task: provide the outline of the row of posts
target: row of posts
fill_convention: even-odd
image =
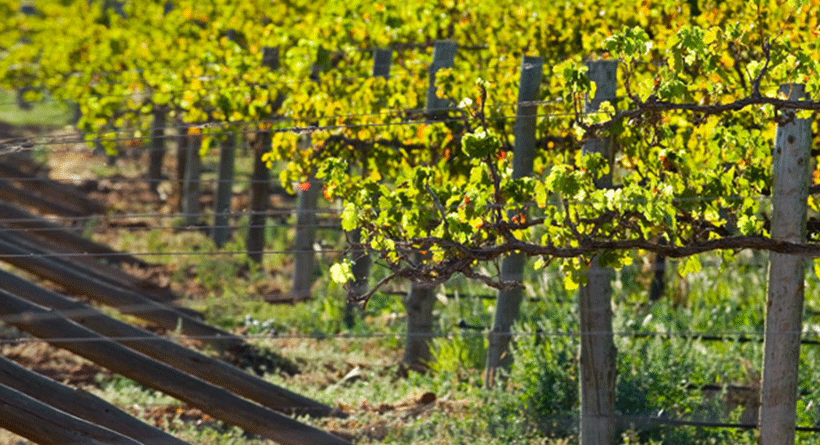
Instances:
[[[772,254],[767,316],[761,420],[763,444],[793,443],[800,330],[802,326],[802,301],[803,259],[790,255]],[[581,444],[614,444],[616,429],[615,394],[616,356],[612,330],[611,271],[594,261],[588,272],[588,283],[579,292],[581,339],[580,369],[581,383]],[[778,128],[775,155],[773,237],[794,242],[805,241],[806,202],[808,186],[810,126],[804,119],[794,119]],[[513,176],[517,178],[532,175],[535,152],[536,102],[543,73],[543,58],[526,56],[523,60],[515,132]],[[298,299],[309,298],[314,268],[314,245],[316,224],[316,207],[321,186],[311,177],[309,189],[300,190],[295,250],[296,258],[292,297]],[[429,343],[433,328],[434,286],[414,281],[406,298],[408,330],[404,361],[411,366],[426,364],[431,358]],[[269,171],[260,158],[270,147],[270,132],[260,131],[253,142],[254,169],[251,181],[250,218],[247,242],[248,255],[253,261],[262,262],[270,186]],[[518,315],[523,295],[521,289],[508,289],[499,292],[494,324],[489,336],[487,363],[487,383],[492,386],[497,378],[497,370],[510,366],[510,331]],[[235,151],[235,139],[227,138],[221,147],[213,238],[219,247],[230,239],[229,221]],[[187,224],[195,225],[199,212],[199,138],[181,135],[178,163],[183,165],[183,211]],[[442,118],[450,103],[436,95],[435,76],[439,69],[453,66],[457,50],[455,42],[439,41],[435,46],[426,106],[429,118]],[[588,101],[586,112],[595,112],[603,101],[615,101],[617,82],[617,61],[589,62],[588,77],[597,85],[595,97]],[[347,287],[352,294],[360,295],[367,288],[370,260],[361,247],[359,230],[345,233],[350,242],[355,280]],[[150,175],[154,184],[159,180],[165,115],[159,111],[156,115]],[[502,260],[502,279],[522,281],[526,258],[523,253],[515,253]],[[374,52],[373,76],[389,77],[392,51],[379,49]],[[611,139],[594,139],[586,143],[584,151],[599,153],[612,162],[613,148]],[[265,64],[275,70],[279,67],[278,50],[266,49]],[[785,92],[795,98],[803,97],[802,86],[790,86]],[[598,187],[611,187],[611,175],[598,180]],[[348,312],[348,322],[352,324],[352,315]],[[283,103],[279,97],[275,108]]]

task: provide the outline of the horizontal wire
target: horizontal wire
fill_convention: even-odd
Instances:
[[[58,318],[62,316],[73,317],[81,317],[98,315],[100,310],[90,307],[80,309],[62,310],[34,315],[34,317],[47,318],[51,317]],[[158,304],[162,305],[162,302],[150,302],[152,303],[124,305],[115,307],[117,311],[123,314],[130,314],[155,310]],[[631,271],[642,273],[650,273],[668,270],[666,266],[652,264],[648,266],[636,263],[622,268],[618,272]],[[722,335],[734,334],[742,336],[749,333],[748,331],[674,331],[682,335],[686,334],[694,336],[703,334]],[[768,267],[769,261],[743,261],[733,265],[739,267]],[[553,272],[541,271],[537,275],[542,278],[555,279],[565,279],[565,274],[558,271]],[[649,335],[661,335],[637,331],[622,331],[636,337],[645,337]],[[704,261],[701,266],[708,267],[720,267],[724,262]],[[377,294],[392,295],[405,295],[406,291],[396,293],[388,291],[378,291]],[[18,315],[0,316],[0,322],[12,320],[6,317],[14,317]],[[673,266],[681,260],[669,259]],[[458,283],[452,283],[443,287],[457,287]],[[814,333],[820,336],[820,333],[806,330],[804,334]],[[469,298],[467,293],[458,298]],[[482,328],[481,331],[489,331],[489,328]],[[346,250],[339,253],[351,253]],[[495,299],[497,294],[490,296]],[[141,288],[138,292],[145,292]],[[183,302],[185,296],[181,295]],[[539,329],[536,333],[541,333]],[[310,336],[315,334],[306,334]]]
[[[185,178],[175,178],[167,177],[154,179],[147,177],[106,177],[96,178],[84,178],[80,181],[95,181],[100,184],[105,183],[148,183],[148,184],[169,182],[173,183],[184,182]],[[277,183],[277,179],[255,179],[251,176],[243,178],[225,179],[221,179],[217,177],[211,178],[201,178],[193,181],[200,184],[225,183],[230,183],[238,185],[248,184]],[[33,182],[54,181],[74,186],[78,185],[75,179],[67,178],[59,178],[35,177],[29,176],[23,177],[1,176],[0,174],[0,178],[9,181],[22,183]],[[321,184],[324,181],[313,179],[309,179],[301,183]],[[297,196],[295,195],[280,193],[278,194],[293,197]],[[277,193],[271,192],[272,195]]]
[[[204,218],[218,216],[238,217],[250,215],[263,215],[274,219],[278,217],[302,214],[315,214],[340,215],[344,210],[340,208],[329,208],[303,209],[295,208],[277,208],[260,211],[205,212],[151,213],[131,213],[99,214],[84,216],[46,216],[27,218],[0,218],[0,224],[9,223],[33,223],[45,220],[51,223],[69,222],[73,223],[82,222],[146,218],[155,219]],[[748,199],[760,201],[771,200],[771,196],[764,195],[736,196],[690,197],[674,198],[668,201],[675,203],[711,202],[718,201],[736,202]],[[367,209],[366,210],[379,212],[399,210],[418,210],[422,212],[436,213],[440,211],[437,206],[432,205],[428,207],[414,206],[391,206]],[[540,208],[536,202],[522,202],[513,204],[500,204],[490,203],[483,207],[487,209],[516,210],[521,210],[525,208]],[[662,199],[637,199],[626,202],[630,204],[645,204],[653,202],[667,202]],[[597,204],[597,202],[586,200],[566,200],[566,204],[579,205]],[[539,213],[528,215],[529,219],[538,218]],[[555,206],[548,203],[547,206]]]
[[[625,331],[513,331],[504,334],[516,337],[573,338],[592,336],[611,335],[615,337],[636,338],[652,337],[663,338],[684,338],[688,340],[697,340],[702,337],[725,337],[727,342],[738,341],[730,337],[765,337],[766,332],[762,331],[643,331],[637,332]],[[309,334],[305,333],[283,334],[274,332],[255,334],[232,334],[232,338],[240,338],[246,340],[357,340],[395,338],[435,338],[484,337],[490,334],[489,330],[481,332],[465,330],[464,331],[436,332],[355,333],[326,334],[320,333]],[[156,334],[143,336],[105,336],[96,338],[80,337],[45,338],[23,337],[0,337],[0,343],[58,343],[81,342],[139,341],[165,341],[177,339],[200,340],[230,340],[225,335],[189,335],[183,334],[161,335]],[[0,317],[0,322],[14,324],[64,318],[75,318],[99,315],[99,311],[94,312],[88,311],[64,316],[60,313],[71,313],[69,311],[52,310],[46,313],[34,313],[28,312]],[[776,335],[790,335],[819,334],[815,332],[795,331],[776,332]],[[129,314],[140,313],[132,310]]]
[[[185,251],[159,252],[108,252],[104,253],[86,252],[57,252],[14,254],[8,254],[0,253],[0,259],[7,258],[106,258],[132,256],[137,257],[185,256],[212,256],[257,255],[289,255],[303,253],[329,254],[334,253],[347,253],[348,249],[323,249],[318,250],[314,249],[268,250],[251,250],[233,251],[229,250],[221,251]]]
[[[264,228],[280,226],[291,228],[310,228],[342,230],[341,223],[337,220],[333,220],[337,224],[326,223],[304,224],[278,222],[274,224],[226,225],[187,225],[178,227],[170,226],[137,226],[125,224],[121,225],[115,224],[107,224],[100,227],[94,227],[90,230],[98,229],[103,230],[116,230],[120,229],[132,232],[156,230],[166,230],[176,232],[200,232],[204,230],[223,229],[227,229],[236,230],[252,228]],[[0,227],[0,234],[5,233],[23,232],[25,233],[34,232],[38,233],[59,232],[65,231],[74,232],[73,228],[59,227]]]
[[[0,148],[16,145],[50,145],[89,142],[109,142],[141,140],[147,141],[176,138],[184,136],[177,134],[171,135],[165,134],[158,136],[149,134],[155,130],[166,129],[183,129],[196,128],[200,129],[239,126],[278,124],[289,121],[306,120],[316,121],[375,116],[390,114],[424,114],[463,110],[457,106],[430,109],[390,110],[374,113],[342,114],[299,119],[290,117],[281,117],[251,121],[237,121],[233,122],[219,121],[159,127],[149,130],[144,130],[147,134],[143,136],[133,136],[140,129],[102,131],[86,134],[130,134],[131,136],[116,137],[80,138],[74,135],[66,136],[61,139],[54,137],[11,138],[0,141]],[[347,124],[316,126],[295,126],[280,128],[241,130],[236,130],[204,133],[196,136],[218,136],[234,134],[276,133],[283,133],[287,132],[298,133],[325,130],[334,130],[356,128],[413,125],[428,125],[438,123],[467,122],[482,122],[482,117],[447,117],[445,118],[403,121],[397,122],[376,122],[357,124]],[[578,113],[571,112],[528,114],[527,117],[574,117],[578,115],[607,114],[603,111],[587,111]],[[517,115],[506,115],[502,116],[487,116],[485,120],[511,120],[521,117]],[[554,103],[549,100],[542,103]],[[530,101],[521,103],[533,103]]]
[[[33,149],[29,145],[43,146],[93,142],[121,142],[137,140],[152,141],[163,139],[174,139],[188,136],[207,137],[228,135],[266,133],[308,133],[318,131],[399,126],[430,125],[438,123],[469,122],[483,122],[481,117],[447,117],[437,119],[433,118],[394,122],[375,122],[355,124],[348,124],[297,126],[264,129],[238,130],[211,132],[194,135],[164,134],[159,136],[155,135],[87,138],[74,135],[44,137],[12,138],[0,141],[0,148],[6,148]],[[228,126],[239,126],[277,124],[287,121],[295,121],[300,119],[292,118],[278,118],[274,119],[251,121],[221,122],[211,122],[196,124],[186,124],[184,128],[193,128],[204,129]],[[574,117],[578,115],[573,112],[562,112],[560,113],[550,113],[528,114],[527,117]],[[314,121],[330,120],[351,117],[368,116],[372,114],[350,115],[324,116],[302,119]],[[102,131],[87,134],[132,134],[140,130],[120,130]],[[506,115],[502,116],[487,116],[485,120],[512,120],[521,117],[517,115]],[[436,109],[420,110],[419,113],[436,113],[440,111],[461,110],[460,108],[444,108],[440,110]],[[578,113],[582,115],[593,114],[607,114],[603,110]],[[177,127],[172,126],[162,127],[172,129]]]
[[[77,222],[100,221],[143,218],[158,219],[171,219],[191,217],[202,218],[216,216],[264,216],[274,218],[301,214],[317,214],[338,215],[342,211],[334,209],[324,209],[320,208],[314,209],[282,208],[278,209],[274,208],[262,211],[242,211],[220,212],[158,213],[129,213],[107,214],[84,216],[35,217],[29,218],[0,218],[0,224],[11,223],[31,223],[45,220],[51,223],[68,222]],[[406,207],[397,207],[398,210]]]

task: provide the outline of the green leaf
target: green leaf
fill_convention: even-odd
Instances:
[[[208,155],[210,151],[214,141],[214,137],[208,136],[204,136],[202,140],[199,152],[199,157],[204,157]]]
[[[356,208],[354,204],[350,203],[346,203],[343,211],[341,216],[342,228],[347,231],[351,231],[357,228],[358,224],[358,217],[359,213]]]
[[[462,139],[462,150],[469,158],[476,159],[482,159],[498,150],[502,145],[498,137],[490,131],[481,128],[472,133],[466,134]]]
[[[344,284],[348,282],[354,278],[352,270],[352,263],[349,259],[345,259],[340,262],[333,264],[330,269],[331,279],[336,283],[340,284]]]
[[[686,276],[698,273],[702,270],[702,266],[700,260],[698,256],[690,256],[682,260],[679,268],[679,272],[682,276]]]

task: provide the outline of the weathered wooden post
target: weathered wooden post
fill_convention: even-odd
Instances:
[[[52,340],[77,339],[73,342],[59,341],[55,346],[71,351],[113,371],[149,387],[165,393],[203,411],[216,418],[282,444],[328,444],[349,445],[349,442],[244,399],[225,388],[211,384],[128,348],[71,321],[59,312],[48,310],[4,291],[0,291],[0,313],[6,322],[37,337]],[[46,443],[79,443],[74,441]]]
[[[0,386],[5,385],[9,388],[46,403],[51,407],[75,417],[111,430],[140,442],[161,445],[191,445],[177,438],[136,418],[115,406],[88,392],[82,391],[57,382],[36,372],[27,369],[10,360],[0,357]],[[48,410],[44,412],[37,411],[38,423],[42,421],[41,416],[48,416]],[[51,438],[47,443],[60,442],[62,439]],[[71,429],[70,424],[59,422],[64,428]],[[65,420],[57,417],[47,421],[56,421]]]
[[[231,211],[231,204],[233,193],[233,187],[235,160],[236,144],[236,134],[229,130],[221,144],[217,183],[214,224],[212,236],[216,245],[221,248],[231,237],[230,217]]]
[[[282,388],[219,360],[185,347],[166,338],[106,315],[86,304],[74,301],[57,293],[38,286],[6,271],[0,270],[0,288],[37,305],[61,312],[78,324],[83,326],[141,353],[223,388],[230,388],[232,392],[274,410],[290,414],[305,414],[316,417],[339,414],[333,408]],[[0,383],[15,386],[5,381],[2,370],[2,361],[0,361]],[[117,422],[124,427],[123,422]],[[117,431],[123,431],[113,427]]]
[[[314,245],[318,223],[317,212],[317,206],[323,183],[312,174],[298,192],[298,207],[294,251],[295,249],[294,277],[290,297],[293,301],[309,299],[311,295],[311,288],[315,271],[316,271]],[[321,73],[330,67],[330,51],[320,47],[317,53],[317,57],[312,70],[311,79],[318,82]],[[305,149],[311,145],[310,135],[306,135],[304,142]]]
[[[371,262],[370,256],[366,254],[361,244],[361,229],[357,229],[347,232],[347,238],[350,244],[350,259],[353,263],[352,270],[353,274],[353,278],[347,285],[347,291],[348,299],[351,301],[362,295],[367,291]],[[373,77],[380,77],[389,78],[390,69],[392,60],[392,50],[388,49],[376,49],[373,53],[374,58],[373,65]],[[345,322],[348,327],[353,327],[354,321],[354,313],[355,305],[350,304],[346,305]],[[363,165],[363,175],[365,168]]]
[[[522,63],[516,120],[513,165],[513,178],[522,178],[532,174],[535,151],[535,135],[537,107],[533,102],[537,99],[543,72],[543,58],[539,57],[524,56]],[[524,290],[520,288],[511,288],[499,291],[493,327],[489,335],[486,382],[487,386],[493,386],[498,368],[508,368],[513,360],[509,353],[510,329],[518,316]],[[502,261],[501,280],[523,282],[523,271],[526,260],[525,253],[518,252],[507,257]]]
[[[303,184],[304,188],[300,189],[298,195],[298,203],[295,244],[294,248],[295,252],[294,275],[293,285],[290,297],[295,301],[308,299],[311,295],[311,288],[316,267],[314,246],[316,231],[318,225],[317,208],[322,182],[312,175]]]
[[[159,184],[162,179],[162,165],[166,152],[165,139],[166,111],[163,109],[155,109],[153,115],[153,127],[151,131],[151,146],[149,150],[149,169],[148,174],[149,188],[155,195],[158,194],[158,188]]]
[[[588,282],[580,288],[579,294],[581,343],[580,352],[580,397],[581,401],[580,438],[581,445],[614,445],[617,424],[615,414],[616,350],[613,339],[611,298],[612,292],[611,286],[612,270],[600,266],[596,255],[587,273]],[[588,76],[597,86],[595,97],[587,102],[586,112],[596,112],[603,101],[614,101],[616,97],[617,77],[617,61],[597,61],[588,63]],[[613,143],[611,138],[602,138],[588,141],[584,148],[584,153],[598,153],[608,159],[611,170],[613,156]],[[611,173],[598,180],[595,185],[602,188],[612,185]]]
[[[187,158],[187,148],[189,143],[188,134],[188,126],[178,121],[176,140],[176,150],[175,154],[176,162],[176,178],[179,200],[178,207],[180,212],[182,212],[184,205],[184,199],[185,177]]]
[[[266,163],[262,161],[262,156],[271,149],[271,132],[263,130],[257,133],[252,145],[253,156],[254,162],[250,185],[250,209],[249,224],[246,241],[247,255],[253,262],[261,264],[265,245],[265,238],[268,204],[270,192],[270,174]],[[263,64],[273,70],[278,70],[280,66],[280,59],[279,48],[273,47],[266,47],[263,52]],[[274,104],[272,111],[277,111],[279,104]]]
[[[433,324],[433,308],[436,300],[435,295],[435,286],[421,282],[412,281],[410,290],[405,300],[405,306],[407,314],[407,334],[405,351],[403,359],[404,363],[414,368],[426,368],[432,356],[429,345]],[[450,41],[437,41],[435,45],[433,61],[430,67],[429,85],[427,94],[426,113],[429,119],[441,119],[447,116],[447,109],[450,105],[449,100],[437,97],[435,81],[437,72],[442,68],[453,67],[457,50],[457,43]],[[422,261],[422,254],[416,254],[416,261]]]
[[[183,210],[185,226],[195,226],[199,224],[201,214],[200,193],[201,162],[200,151],[202,140],[201,130],[197,128],[193,128],[189,130],[188,143],[186,147],[186,154],[185,171],[183,191]]]
[[[786,445],[795,443],[797,387],[804,296],[805,260],[802,256],[771,252],[767,300],[760,419],[761,445]],[[792,117],[791,121],[778,125],[773,156],[774,182],[772,189],[773,207],[771,227],[771,238],[778,240],[804,244],[806,237],[807,200],[811,173],[811,120]],[[801,84],[784,84],[779,90],[791,100],[805,99],[805,86]]]

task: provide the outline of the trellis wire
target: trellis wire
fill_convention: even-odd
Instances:
[[[241,134],[246,135],[263,132],[270,133],[294,133],[299,134],[325,131],[351,129],[376,128],[398,126],[431,125],[437,123],[468,122],[480,122],[480,118],[472,117],[450,117],[439,120],[428,119],[396,122],[378,122],[354,124],[346,124],[303,126],[296,126],[262,129],[222,131],[204,133],[203,136],[217,136]],[[32,138],[22,138],[11,142],[0,140],[0,154],[32,150],[39,146],[90,143],[122,142],[131,141],[136,139],[148,141],[156,139],[166,139],[177,138],[179,135],[165,134],[159,137],[150,135],[140,136],[106,137],[88,138],[72,136],[61,140],[55,137],[39,140]],[[212,128],[223,125],[234,125],[232,123],[192,124],[187,128]],[[575,117],[576,113],[542,113],[535,117]],[[511,115],[489,117],[488,120],[513,120],[517,116]],[[266,121],[255,121],[259,125],[280,123],[280,120],[271,119]],[[101,131],[96,134],[117,134],[117,131]],[[317,117],[316,121],[334,118]],[[251,124],[242,122],[237,125]]]

